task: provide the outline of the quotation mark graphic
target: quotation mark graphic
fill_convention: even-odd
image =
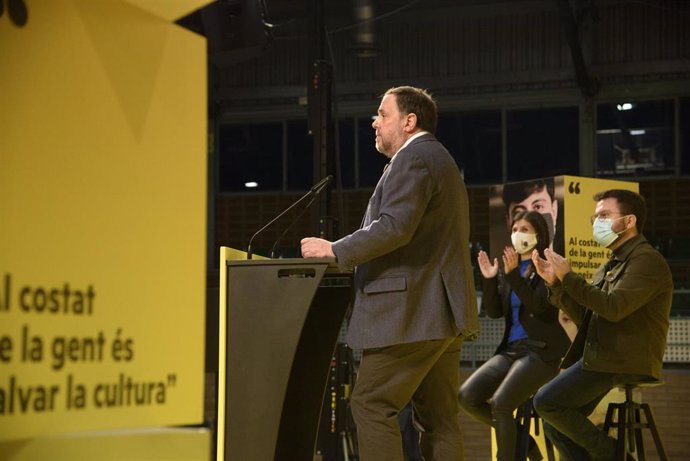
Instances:
[[[16,26],[21,27],[25,26],[28,21],[28,9],[24,1],[25,0],[7,0],[7,12],[11,22],[13,22]],[[3,17],[5,10],[5,0],[0,0],[0,18]]]
[[[571,182],[568,189],[571,194],[580,194],[580,184],[579,182],[575,183]]]

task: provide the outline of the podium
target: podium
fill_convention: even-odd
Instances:
[[[267,461],[272,460],[313,461],[320,415],[332,357],[345,314],[352,298],[352,273],[339,271],[333,261],[328,259],[240,259],[244,253],[223,246],[221,250],[219,333],[218,410],[216,459],[228,461]]]

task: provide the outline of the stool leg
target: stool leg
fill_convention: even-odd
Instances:
[[[535,435],[540,436],[538,435],[543,434],[543,437],[545,446],[547,461],[555,461],[555,451],[553,445],[551,441],[544,430],[544,424],[542,419],[536,411],[532,408],[532,416],[534,425]]]
[[[628,451],[631,453],[635,452],[635,404],[633,400],[632,392],[632,388],[626,386],[625,392],[626,396],[626,402],[625,402],[627,422],[626,423],[626,429],[627,433],[625,435],[627,439],[628,447]]]
[[[647,403],[640,405],[645,414],[645,417],[647,424],[651,431],[659,458],[660,461],[668,461],[668,457],[663,444],[654,419],[651,409]]]
[[[521,444],[522,452],[524,455],[524,460],[527,461],[528,459],[530,436],[531,425],[532,419],[532,406],[530,401],[529,405],[524,408],[523,418],[524,418],[523,422]]]
[[[546,435],[544,432],[545,447],[547,456],[547,461],[555,461],[555,453],[553,445],[551,441]]]
[[[626,432],[627,410],[627,406],[625,403],[616,405],[617,410],[617,433],[616,454],[616,458],[621,461],[625,461],[626,455]]]
[[[615,407],[615,405],[613,404],[609,404],[607,408],[607,412],[605,418],[603,428],[604,433],[607,435],[609,434],[609,431],[613,423],[613,415]]]
[[[637,461],[646,461],[642,430],[646,425],[641,422],[640,405],[635,403],[634,410],[635,423],[634,428],[635,444],[635,448],[637,452]]]
[[[518,408],[516,416],[517,427],[516,442],[516,461],[526,461],[529,444],[530,416],[531,408],[526,408],[527,402]]]

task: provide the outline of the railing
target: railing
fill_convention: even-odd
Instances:
[[[461,351],[461,362],[470,364],[472,368],[476,368],[478,363],[481,363],[492,357],[503,336],[504,326],[504,319],[492,319],[485,317],[480,317],[480,336],[476,341],[464,342]],[[671,317],[667,340],[667,344],[663,363],[690,363],[690,317]]]

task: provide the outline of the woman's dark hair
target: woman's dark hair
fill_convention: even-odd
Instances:
[[[521,211],[516,213],[511,222],[511,228],[518,221],[523,219],[530,223],[536,232],[537,238],[537,243],[536,248],[541,258],[545,258],[544,254],[544,250],[549,247],[549,234],[547,224],[545,218],[541,213],[534,211]]]

